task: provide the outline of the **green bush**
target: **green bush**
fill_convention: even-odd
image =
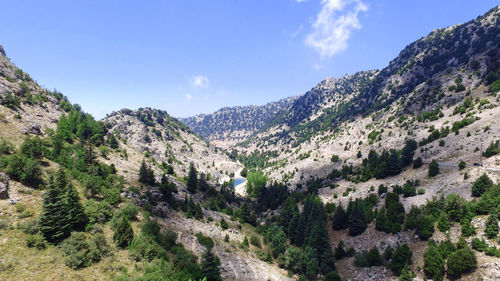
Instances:
[[[95,224],[102,224],[108,221],[112,216],[112,206],[108,203],[104,201],[97,201],[94,199],[88,199],[83,205],[85,213],[89,220],[89,225],[91,226]]]
[[[412,252],[411,252],[406,244],[403,245],[398,247],[393,253],[389,267],[396,275],[399,275],[404,266],[407,265],[411,264],[411,262]]]
[[[454,278],[458,278],[464,273],[468,272],[472,270],[477,267],[477,262],[476,257],[473,251],[467,248],[463,249],[460,249],[449,255],[446,265],[447,267],[447,273],[450,277]]]
[[[138,261],[144,259],[148,261],[151,261],[156,258],[162,259],[167,258],[167,253],[165,249],[160,245],[158,243],[152,236],[148,235],[141,234],[133,239],[129,247],[129,252],[132,258]]]
[[[23,233],[28,234],[36,234],[38,231],[38,223],[37,219],[33,219],[35,218],[31,219],[28,219],[23,221],[18,224],[18,229],[20,229]]]
[[[97,234],[89,239],[84,233],[78,232],[73,232],[72,235],[61,243],[60,248],[65,256],[65,264],[72,269],[76,269],[86,267],[94,262],[98,262],[102,257],[107,256],[111,252],[106,242],[105,237],[101,234]]]
[[[481,196],[484,192],[493,186],[493,181],[489,178],[487,174],[486,173],[482,175],[473,183],[472,190],[472,196],[477,197]]]
[[[261,247],[261,241],[259,237],[257,235],[253,234],[250,237],[250,244],[251,244],[259,248]]]
[[[485,236],[486,234],[487,238],[492,239],[496,238],[499,232],[498,223],[498,215],[494,214],[491,214],[488,218],[485,225]]]
[[[130,223],[126,217],[125,216],[121,216],[121,217],[117,222],[114,228],[114,231],[113,240],[118,247],[123,248],[127,247],[133,239],[134,235],[132,227]]]
[[[212,239],[212,238],[205,236],[202,233],[198,233],[194,235],[197,237],[197,241],[202,245],[206,247],[209,250],[214,247],[214,243]]]
[[[429,177],[433,177],[439,174],[440,170],[439,169],[439,165],[436,160],[431,160],[433,161],[429,164],[428,175]]]
[[[45,240],[40,234],[32,235],[31,234],[26,237],[26,246],[30,248],[35,248],[39,250],[45,249],[47,245]]]

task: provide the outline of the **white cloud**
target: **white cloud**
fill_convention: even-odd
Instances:
[[[366,12],[369,8],[360,0],[321,0],[322,8],[312,26],[312,32],[306,37],[305,44],[317,50],[322,57],[330,57],[339,52],[347,48],[347,42],[351,35],[351,31],[354,29],[359,29],[362,27],[358,19],[358,14],[361,12]]]
[[[308,1],[309,0],[296,0],[296,2],[300,3]]]
[[[208,88],[210,82],[208,78],[206,76],[200,75],[195,75],[197,76],[193,76],[191,80],[191,84],[195,87],[202,88]]]
[[[188,102],[189,101],[192,99],[192,95],[190,94],[186,94],[185,96]]]

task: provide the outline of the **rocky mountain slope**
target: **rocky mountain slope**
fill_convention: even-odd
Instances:
[[[479,119],[469,128],[483,128],[489,125],[492,133],[480,134],[482,146],[486,146],[495,138],[494,121],[498,116],[497,101],[489,89],[498,74],[499,48],[499,37],[498,6],[484,15],[466,23],[447,28],[438,29],[409,45],[383,70],[361,72],[338,79],[327,79],[305,94],[296,99],[288,111],[284,111],[251,137],[234,147],[242,154],[253,158],[264,154],[273,156],[266,159],[268,164],[264,171],[274,179],[296,184],[308,181],[310,176],[326,176],[332,168],[341,167],[344,160],[358,164],[362,159],[355,157],[359,150],[364,157],[371,148],[379,151],[399,147],[406,138],[415,138],[419,141],[428,135],[427,130],[432,127],[439,128],[446,124],[450,126],[464,118],[463,114],[453,114],[467,97],[478,103],[475,113]],[[423,146],[421,151],[424,162],[439,156],[442,161],[455,161],[459,158],[478,159],[478,152],[465,154],[457,148],[479,144],[474,138],[467,139],[450,135],[443,139],[447,144],[444,150],[431,143]],[[341,161],[337,164],[330,162],[333,154],[340,156]],[[436,119],[432,113],[439,114]]]
[[[213,144],[223,148],[228,148],[233,144],[243,141],[261,129],[275,118],[279,114],[283,112],[287,112],[292,104],[298,97],[290,97],[278,101],[269,103],[261,106],[226,107],[210,114],[202,114],[187,118],[180,119],[195,132],[199,135],[208,140]]]
[[[134,163],[137,171],[141,160],[146,156],[164,168],[168,166],[172,167],[175,174],[179,176],[186,176],[189,168],[189,163],[193,163],[199,172],[209,175],[210,181],[220,183],[231,180],[229,174],[233,174],[242,166],[229,158],[222,150],[211,145],[196,135],[182,123],[168,115],[165,111],[147,108],[142,108],[136,111],[125,109],[110,114],[102,120],[106,125],[110,133],[115,136],[120,147],[127,151],[127,158],[111,159],[111,162],[123,163],[124,166]]]

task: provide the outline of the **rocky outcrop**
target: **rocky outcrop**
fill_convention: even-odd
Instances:
[[[5,174],[1,173],[0,174],[0,199],[8,199],[9,197],[9,182],[8,178]]]

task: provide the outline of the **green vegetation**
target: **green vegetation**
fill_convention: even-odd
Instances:
[[[250,196],[254,197],[258,197],[266,186],[266,185],[268,178],[262,173],[258,171],[254,171],[252,172],[248,172],[247,177],[247,193],[251,195]]]
[[[428,176],[430,177],[434,177],[440,173],[439,165],[436,160],[432,160],[430,164],[429,165],[428,172]]]

